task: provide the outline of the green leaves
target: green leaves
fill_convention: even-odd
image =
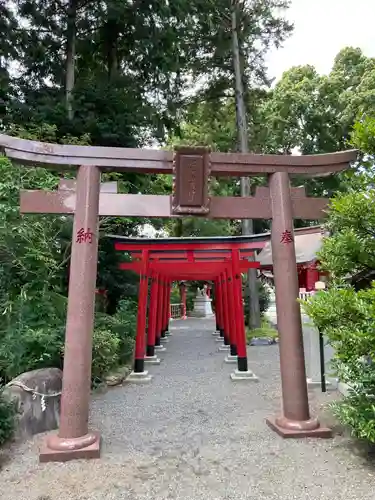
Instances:
[[[9,401],[3,396],[0,390],[0,446],[12,438],[14,433],[15,427],[16,411],[16,407],[14,401]]]
[[[339,286],[333,285],[327,291],[319,292],[301,306],[313,321],[317,328],[324,333],[335,350],[332,366],[340,381],[349,385],[350,391],[349,396],[331,406],[342,424],[350,426],[354,435],[375,443],[374,410],[375,386],[375,346],[374,342],[375,334],[375,284],[371,288],[357,292],[352,288],[346,285]]]
[[[343,278],[364,271],[370,271],[375,269],[375,211],[374,207],[375,193],[372,189],[368,191],[354,192],[338,195],[331,201],[328,220],[325,227],[333,234],[324,240],[324,244],[319,254],[319,258],[322,268],[329,271],[336,278]]]

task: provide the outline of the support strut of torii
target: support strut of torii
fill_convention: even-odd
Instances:
[[[60,426],[58,434],[50,434],[40,455],[42,461],[98,457],[100,453],[100,434],[88,430],[92,338],[98,246],[98,217],[106,215],[134,217],[180,217],[185,215],[229,219],[272,219],[272,233],[271,237],[280,345],[280,363],[283,406],[281,416],[266,420],[270,427],[283,437],[325,437],[331,434],[330,429],[322,429],[317,419],[310,416],[307,392],[300,311],[297,301],[298,289],[293,224],[293,219],[317,220],[324,217],[328,199],[306,197],[303,189],[290,187],[290,176],[323,176],[344,170],[358,157],[355,150],[327,154],[299,156],[246,154],[242,153],[210,153],[206,148],[181,148],[175,152],[139,149],[113,148],[49,144],[0,135],[0,147],[10,159],[27,166],[41,166],[63,170],[77,170],[76,183],[68,189],[62,189],[56,192],[28,191],[21,193],[21,212],[26,213],[74,214],[64,365]],[[133,195],[116,194],[104,187],[100,189],[101,172],[107,171],[173,174],[175,179],[173,196]],[[268,176],[268,186],[257,190],[254,197],[211,197],[209,191],[209,176],[249,177],[253,175]]]

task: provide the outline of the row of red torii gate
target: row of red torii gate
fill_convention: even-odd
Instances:
[[[292,187],[291,177],[330,175],[348,168],[357,158],[357,151],[346,151],[328,154],[298,156],[211,152],[208,148],[181,148],[171,151],[50,144],[25,140],[0,134],[0,148],[10,159],[27,168],[38,166],[65,172],[76,171],[76,179],[62,179],[56,191],[21,191],[20,208],[22,213],[70,215],[74,217],[71,253],[61,408],[59,431],[48,436],[39,456],[41,461],[64,461],[77,458],[96,458],[100,456],[101,442],[100,433],[88,429],[91,381],[92,335],[93,331],[100,217],[173,218],[187,216],[234,220],[259,219],[272,221],[271,241],[279,336],[280,366],[282,394],[282,407],[280,416],[267,418],[268,425],[282,437],[327,437],[332,431],[321,426],[318,419],[310,416],[304,358],[300,309],[297,300],[299,293],[293,219],[316,221],[324,217],[328,203],[327,199],[306,196],[304,187]],[[220,300],[216,304],[218,320],[228,342],[237,348],[238,374],[248,372],[239,279],[241,271],[249,268],[247,251],[254,251],[254,247],[232,242],[227,248],[219,246],[220,256],[215,259],[213,249],[205,249],[209,256],[204,266],[206,275],[199,274],[200,266],[199,242],[194,248],[181,241],[182,261],[175,266],[163,264],[162,258],[156,259],[147,246],[141,245],[132,265],[140,275],[140,290],[139,335],[137,339],[135,374],[144,371],[143,364],[152,351],[154,334],[156,347],[160,329],[166,329],[166,318],[155,315],[155,305],[151,311],[150,349],[145,351],[146,302],[147,280],[156,279],[150,285],[159,288],[153,295],[154,300],[168,302],[168,287],[160,285],[174,279],[210,276],[215,282]],[[174,175],[173,192],[168,195],[149,195],[118,193],[116,183],[101,183],[101,174],[113,171],[123,173],[134,172],[148,174]],[[211,176],[241,177],[264,176],[266,185],[257,188],[252,197],[216,197],[210,191]],[[236,329],[226,328],[233,320]],[[172,252],[170,246],[164,251]]]
[[[206,281],[213,281],[215,286],[215,309],[217,330],[223,340],[223,349],[230,349],[230,360],[237,360],[238,367],[231,379],[255,378],[252,372],[248,369],[245,332],[241,274],[251,268],[259,268],[259,263],[254,260],[254,252],[262,249],[265,244],[264,237],[260,236],[216,238],[150,239],[131,239],[111,236],[115,241],[115,249],[127,253],[133,261],[120,264],[121,270],[131,270],[137,272],[140,277],[134,369],[128,380],[150,380],[150,376],[144,368],[146,363],[159,363],[155,351],[163,349],[161,342],[167,335],[170,312],[170,295],[172,282],[193,280]],[[148,315],[147,335],[145,334],[147,311]],[[150,300],[148,301],[149,281],[150,283]]]

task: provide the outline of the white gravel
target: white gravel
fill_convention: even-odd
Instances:
[[[374,472],[364,459],[352,452],[349,438],[338,436],[331,440],[282,440],[265,425],[265,417],[278,411],[279,402],[278,346],[249,347],[249,365],[260,379],[259,383],[232,382],[228,376],[235,366],[223,363],[225,353],[218,351],[218,345],[211,334],[213,321],[191,320],[173,322],[173,335],[165,353],[161,353],[162,365],[149,367],[154,377],[150,384],[143,386],[126,385],[95,396],[92,406],[92,425],[101,431],[103,439],[102,459],[94,461],[75,461],[64,464],[38,464],[37,453],[42,437],[4,451],[0,457],[0,500],[161,500],[165,499],[192,500],[261,500],[265,499],[292,500],[374,500]],[[319,406],[331,397],[316,391],[312,397],[314,406]]]

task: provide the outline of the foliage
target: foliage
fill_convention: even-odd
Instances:
[[[8,401],[5,397],[4,398],[0,390],[0,446],[2,445],[10,439],[11,439],[14,433],[15,427],[16,408],[13,401]]]
[[[52,366],[62,368],[64,348],[64,342],[66,307],[66,298],[53,293],[27,296],[23,294],[14,302],[11,309],[3,311],[0,332],[0,378],[7,382],[21,373],[32,370]],[[101,313],[96,313],[93,340],[92,371],[93,381],[101,380],[110,370],[118,365],[128,363],[133,352],[136,320],[136,310],[133,301],[122,301],[116,314],[112,316]]]
[[[259,298],[260,311],[262,316],[266,312],[269,306],[270,300],[270,293],[268,289],[261,280],[258,279],[257,282]],[[244,296],[244,304],[245,324],[248,325],[249,319],[249,295],[247,289],[247,283],[243,294]]]
[[[119,365],[119,355],[120,337],[109,330],[102,328],[95,328],[93,335],[93,339],[92,358],[93,356],[91,377],[94,383],[102,381],[103,377]]]
[[[375,392],[375,345],[374,341],[375,331],[375,285],[368,289],[357,292],[352,288],[347,286],[339,287],[334,285],[327,292],[320,292],[303,304],[304,311],[311,317],[318,329],[324,332],[335,351],[333,366],[340,381],[348,384],[350,388],[350,394],[341,401],[334,404],[333,409],[341,422],[351,427],[353,434],[358,437],[375,443],[375,428],[374,424],[375,408],[374,404]]]
[[[53,366],[62,368],[62,357],[64,342],[66,298],[55,293],[42,291],[38,293],[33,293],[29,295],[24,291],[14,300],[7,303],[2,311],[0,322],[0,377],[7,382],[21,373],[35,369]]]
[[[98,383],[102,381],[105,376],[116,367],[129,363],[132,357],[135,343],[136,325],[136,313],[137,311],[135,303],[131,301],[122,300],[119,304],[115,315],[97,313],[95,319],[95,325],[93,337],[92,364],[92,379],[94,383]]]
[[[69,133],[74,136],[89,133],[93,144],[131,147],[146,143],[155,138],[163,141],[166,131],[177,129],[183,104],[191,99],[190,86],[199,86],[199,94],[216,96],[233,88],[233,74],[231,60],[231,2],[227,0],[209,2],[200,0],[171,2],[165,0],[142,3],[124,2],[118,0],[96,1],[73,0],[65,1],[20,0],[6,3],[12,8],[6,10],[5,34],[2,51],[5,63],[17,62],[21,70],[11,81],[5,123],[48,122],[56,124],[60,136]],[[266,82],[265,54],[269,47],[281,45],[293,28],[282,16],[289,3],[284,0],[257,0],[243,2],[240,18],[242,56],[246,67],[245,77],[250,83],[262,84]]]
[[[370,271],[375,269],[375,242],[374,238],[375,232],[375,193],[372,189],[365,191],[353,191],[346,194],[339,194],[331,201],[329,215],[326,225],[327,229],[332,235],[324,240],[324,244],[319,254],[321,267],[329,271],[334,278],[344,278],[348,275],[352,275],[364,271]]]
[[[132,359],[135,342],[137,311],[137,303],[134,301],[123,299],[118,304],[116,313],[112,318],[108,315],[106,315],[106,321],[109,321],[109,325],[112,333],[117,335],[120,341],[119,344],[118,349],[119,364],[126,364]]]
[[[262,318],[261,326],[262,327],[251,330],[247,330],[246,332],[247,342],[249,343],[254,338],[263,338],[267,337],[270,338],[275,339],[278,337],[278,333],[276,329],[270,326],[269,322],[264,318]]]

